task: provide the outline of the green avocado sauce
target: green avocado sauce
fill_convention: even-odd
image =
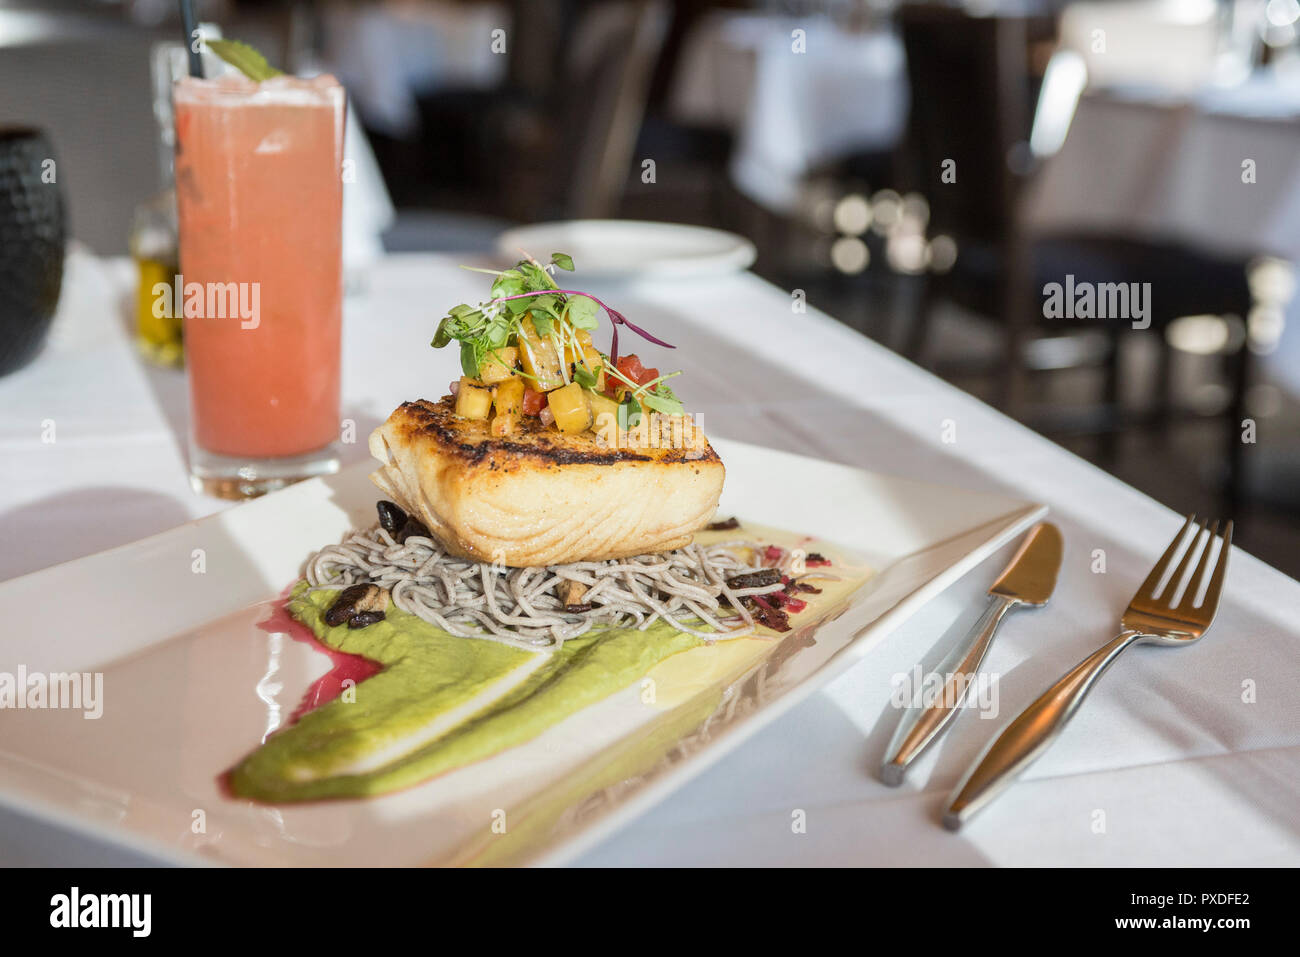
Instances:
[[[646,630],[608,629],[565,642],[557,650],[541,655],[493,641],[457,637],[390,605],[385,620],[361,629],[328,626],[323,618],[338,592],[327,590],[312,592],[301,581],[290,596],[289,611],[329,647],[379,662],[383,670],[354,687],[355,700],[340,697],[304,715],[296,724],[275,732],[231,771],[228,782],[235,795],[272,803],[377,795],[410,786],[530,740],[570,715],[636,682],[662,660],[703,642],[660,621]]]

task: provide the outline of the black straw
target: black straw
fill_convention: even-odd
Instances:
[[[191,77],[203,78],[203,68],[201,54],[196,48],[197,33],[192,0],[179,0],[181,16],[185,33],[185,44],[188,56],[189,70]]]

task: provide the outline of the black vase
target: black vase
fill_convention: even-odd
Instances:
[[[0,127],[0,376],[16,370],[32,359],[43,344],[58,303],[63,271],[65,244],[64,206],[58,182],[59,171],[51,148],[43,133],[29,128]]]

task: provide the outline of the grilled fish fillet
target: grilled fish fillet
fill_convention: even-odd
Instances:
[[[609,448],[594,433],[564,434],[526,415],[508,438],[492,437],[487,422],[457,418],[451,397],[435,403],[422,400],[404,403],[370,436],[369,448],[382,465],[370,479],[409,514],[419,518],[452,554],[479,561],[526,567],[627,557],[683,547],[713,516],[724,481],[724,465],[702,434],[692,448]]]

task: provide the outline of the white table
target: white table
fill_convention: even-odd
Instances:
[[[507,57],[493,50],[493,30],[511,30],[510,13],[504,4],[464,4],[434,0],[389,0],[361,5],[330,4],[323,11],[328,61],[372,128],[397,137],[408,136],[420,126],[415,90],[451,86],[487,89],[499,84],[506,74]]]
[[[773,212],[789,214],[797,208],[804,176],[816,166],[858,151],[891,149],[902,135],[909,97],[901,39],[889,29],[850,30],[824,17],[800,18],[720,10],[703,19],[687,41],[672,95],[671,110],[680,121],[727,127],[738,135],[729,171],[737,187],[751,199]],[[796,50],[794,31],[801,31],[802,52]]]
[[[1001,720],[965,716],[900,790],[885,788],[873,775],[898,716],[888,702],[891,678],[935,657],[978,613],[977,601],[1011,551],[977,570],[894,634],[870,657],[642,818],[581,858],[583,864],[1300,864],[1300,615],[1300,584],[1241,552],[1234,555],[1221,614],[1208,638],[1191,649],[1135,649],[1106,677],[1062,740],[1018,785],[958,836],[936,824],[943,799],[991,734],[1057,676],[1108,638],[1119,611],[1180,522],[1170,511],[821,314],[794,314],[790,296],[747,273],[698,281],[591,289],[680,349],[655,364],[685,369],[680,391],[716,434],[949,484],[1004,491],[1048,504],[1067,541],[1061,580],[1049,609],[1009,619],[987,663],[1000,674]],[[182,458],[183,384],[180,375],[146,370],[133,353],[118,307],[130,267],[74,254],[52,342],[34,364],[0,382],[0,579],[116,545],[227,506],[189,491]],[[346,302],[344,406],[359,435],[347,458],[362,460],[367,431],[403,399],[440,394],[457,372],[455,350],[425,350],[442,306],[479,295],[482,279],[434,256],[389,257],[373,271],[369,291]],[[59,844],[43,835],[10,854],[32,863],[90,857],[84,844]],[[791,815],[798,808],[807,814],[807,834],[792,834]],[[944,420],[956,423],[956,443],[942,443]],[[1106,573],[1091,571],[1097,549],[1105,551]],[[1243,682],[1254,682],[1255,703],[1243,702]],[[95,861],[131,860],[100,850]],[[52,421],[56,441],[41,441]]]
[[[1025,196],[1024,218],[1027,228],[1041,233],[1086,231],[1190,242],[1226,256],[1274,255],[1300,265],[1300,73],[1262,73],[1235,87],[1203,89],[1191,94],[1143,89],[1117,90],[1083,96],[1060,152],[1049,159]],[[1263,359],[1268,370],[1294,392],[1300,393],[1300,298],[1292,299],[1286,326],[1274,351]],[[1254,182],[1242,182],[1244,160],[1255,161]]]

